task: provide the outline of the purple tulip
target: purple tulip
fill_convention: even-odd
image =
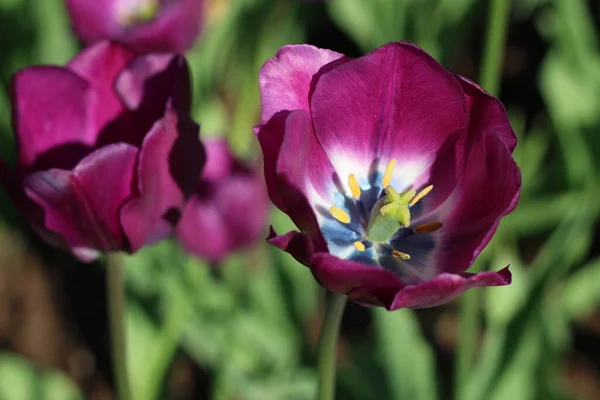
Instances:
[[[203,17],[204,0],[66,0],[66,4],[74,31],[85,43],[89,44],[108,39],[114,40],[127,44],[141,53],[160,52],[184,52],[192,46],[201,28]]]
[[[469,80],[451,74],[421,49],[409,43],[390,43],[358,59],[306,45],[286,46],[264,65],[260,74],[262,105],[261,124],[256,130],[264,155],[266,181],[269,195],[275,205],[290,216],[300,230],[278,236],[272,231],[269,241],[309,267],[318,281],[330,291],[346,294],[357,303],[390,309],[431,307],[447,302],[471,287],[510,284],[511,275],[507,267],[498,272],[464,273],[492,238],[501,218],[515,207],[519,197],[521,181],[520,172],[512,157],[517,141],[501,103]]]
[[[1,169],[3,181],[14,201],[42,237],[54,244],[71,249],[80,259],[89,260],[106,251],[123,250],[133,253],[142,247],[163,239],[172,232],[186,198],[193,192],[204,161],[204,151],[198,137],[198,127],[187,115],[190,105],[189,73],[184,58],[175,54],[153,54],[138,56],[130,49],[116,43],[102,42],[84,50],[65,67],[51,66],[36,66],[24,69],[16,74],[12,82],[13,125],[17,136],[18,162],[14,172]]]
[[[264,236],[269,203],[263,178],[256,171],[246,166],[235,158],[224,139],[213,139],[204,141],[207,157],[207,161],[193,197],[188,201],[177,229],[177,238],[189,253],[214,262],[218,262],[233,252],[248,246]]]

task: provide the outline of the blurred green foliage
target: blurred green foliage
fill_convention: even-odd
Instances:
[[[600,54],[598,27],[589,4],[582,0],[526,0],[513,2],[512,23],[531,22],[546,51],[540,63],[531,65],[536,81],[527,83],[539,92],[544,106],[532,113],[527,103],[505,103],[520,141],[515,156],[523,174],[522,200],[516,210],[502,222],[494,240],[477,261],[483,268],[498,269],[510,263],[514,279],[510,287],[486,289],[483,311],[485,326],[476,364],[460,397],[469,400],[556,399],[571,398],[559,377],[563,360],[572,345],[572,323],[591,314],[600,305],[600,259],[598,253],[600,121]],[[127,258],[129,365],[135,400],[165,398],[167,381],[175,354],[186,353],[200,368],[212,371],[212,399],[278,400],[313,399],[316,389],[314,354],[322,294],[308,270],[283,253],[262,244],[228,259],[223,265],[212,266],[186,256],[175,243],[167,241]],[[201,123],[203,136],[226,135],[238,154],[256,162],[261,156],[250,128],[257,123],[260,107],[257,80],[259,67],[284,44],[314,41],[367,52],[389,41],[410,39],[449,67],[462,57],[476,60],[487,7],[485,0],[330,0],[323,3],[286,0],[213,0],[205,31],[188,57],[194,80],[194,117]],[[340,364],[339,399],[433,400],[450,398],[447,380],[440,380],[439,350],[422,332],[423,314],[404,309],[392,313],[373,309],[367,338],[346,340],[346,357]],[[1,0],[0,5],[0,36],[12,39],[0,41],[0,77],[5,85],[14,71],[36,63],[65,63],[78,49],[60,0]],[[19,356],[0,352],[0,399],[75,399],[83,397],[63,374],[35,367]],[[5,90],[0,95],[0,154],[14,160],[9,101]],[[287,217],[274,210],[272,222],[278,232],[294,229]],[[12,208],[3,207],[4,221],[14,221]],[[520,48],[528,62],[530,48]]]

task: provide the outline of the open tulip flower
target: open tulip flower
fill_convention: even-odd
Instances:
[[[85,43],[91,44],[101,40],[110,39],[125,43],[142,53],[157,52],[184,52],[192,46],[200,30],[203,19],[204,0],[65,0],[74,31]]]
[[[115,43],[101,42],[79,53],[66,67],[37,66],[24,69],[17,73],[12,82],[13,125],[17,136],[18,156],[16,168],[10,172],[3,163],[2,179],[10,196],[40,234],[53,244],[68,248],[83,260],[93,259],[101,252],[120,250],[132,252],[168,236],[173,230],[186,198],[194,191],[204,160],[204,152],[198,136],[198,127],[187,115],[190,105],[189,73],[183,56],[168,53],[138,56],[128,48]]]
[[[204,141],[207,160],[194,194],[185,207],[176,231],[178,240],[189,253],[217,263],[233,252],[252,245],[264,236],[269,205],[263,178],[258,171],[251,168],[234,157],[225,139],[217,138]]]
[[[360,58],[352,59],[334,52],[305,45],[286,46],[264,65],[260,74],[262,110],[261,124],[256,129],[264,156],[266,181],[270,198],[276,206],[289,215],[300,230],[278,236],[273,231],[268,240],[309,267],[320,284],[331,291],[344,294],[359,304],[384,307],[388,309],[429,307],[446,303],[470,287],[510,284],[511,276],[507,267],[497,272],[464,273],[492,238],[501,218],[515,208],[520,192],[520,172],[511,155],[517,142],[502,104],[471,81],[450,73],[421,49],[409,43],[400,42],[386,45]]]

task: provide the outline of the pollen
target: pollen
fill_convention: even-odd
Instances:
[[[330,215],[337,220],[342,223],[347,224],[350,222],[350,216],[344,211],[340,208],[336,206],[332,206],[329,210]]]
[[[430,233],[439,230],[444,225],[440,222],[429,222],[427,223],[421,224],[417,226],[414,228],[414,232],[418,234],[426,233]]]
[[[420,200],[428,194],[430,193],[433,188],[433,185],[430,185],[423,189],[410,201],[409,205],[412,206],[413,206]]]
[[[362,242],[358,241],[357,241],[353,243],[353,244],[357,251],[362,252],[366,251],[365,250],[365,246]]]
[[[396,163],[396,159],[395,158],[390,160],[386,167],[382,180],[382,185],[384,188],[388,186],[391,182],[393,171],[395,167]]]
[[[403,260],[407,260],[411,259],[411,256],[409,254],[394,250],[392,253],[395,258],[399,258]]]
[[[355,175],[354,174],[350,174],[348,178],[348,183],[352,195],[355,199],[359,199],[361,194],[360,185],[359,187],[358,181]]]

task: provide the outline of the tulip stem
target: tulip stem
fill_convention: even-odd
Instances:
[[[124,263],[121,254],[110,253],[106,255],[107,278],[107,296],[111,342],[113,373],[116,391],[118,400],[128,400],[130,396],[128,384],[126,357],[125,293],[124,274]]]
[[[500,85],[507,26],[509,21],[511,0],[489,0],[488,27],[481,69],[481,86],[492,95],[498,95]],[[462,295],[461,301],[459,334],[460,342],[457,351],[455,382],[455,398],[462,398],[464,386],[469,378],[475,362],[477,346],[480,328],[480,293],[476,290],[472,290]],[[479,272],[483,260],[473,266],[470,272]]]
[[[326,301],[326,309],[318,345],[318,369],[319,373],[318,400],[333,400],[335,395],[336,369],[336,354],[340,325],[347,300],[346,296],[328,291]]]

